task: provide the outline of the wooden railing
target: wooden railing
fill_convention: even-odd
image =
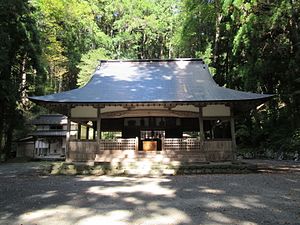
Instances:
[[[184,139],[180,138],[165,138],[163,142],[163,148],[164,150],[179,151],[202,151],[203,149],[203,145],[201,141],[199,139],[193,138]]]
[[[184,139],[180,138],[165,138],[163,141],[163,147],[162,153],[164,157],[170,161],[191,162],[205,162],[206,158],[205,153],[203,147],[203,143],[199,139],[193,138]]]
[[[171,160],[192,162],[215,161],[224,161],[232,159],[232,144],[231,140],[218,140],[202,141],[198,139],[191,138],[187,139],[175,138],[165,138],[162,142],[162,151],[158,151],[156,152],[162,156]],[[99,144],[95,141],[70,141],[69,146],[69,159],[76,161],[85,161],[92,160],[105,161],[109,162],[115,159],[132,158],[139,157],[140,153],[137,149],[138,139],[117,139],[113,140],[101,140]],[[146,152],[145,152],[145,154],[151,154]]]
[[[91,160],[92,161],[96,159],[100,161],[110,161],[114,159],[114,158],[131,156],[133,155],[137,145],[136,139],[117,139],[113,140],[100,140],[100,144],[95,141],[91,141],[85,140],[86,141],[74,140],[69,141],[69,151],[68,158],[73,161],[87,161]]]
[[[232,142],[231,140],[209,140],[201,141],[200,139],[192,138],[185,139],[177,138],[166,138],[163,142],[163,154],[164,154],[172,159],[177,159],[181,161],[197,162],[204,161],[210,161],[214,162],[219,161],[227,161],[233,159]]]
[[[137,141],[138,140],[130,138],[132,139],[123,139],[105,140],[101,140],[100,143],[100,150],[135,150],[137,142]]]

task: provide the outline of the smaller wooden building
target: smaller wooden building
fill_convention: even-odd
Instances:
[[[272,95],[258,94],[234,90],[218,86],[209,72],[208,67],[201,59],[176,59],[174,60],[136,60],[114,61],[102,61],[89,82],[83,87],[69,91],[50,95],[29,98],[34,102],[68,116],[68,122],[66,150],[66,158],[70,161],[93,161],[108,162],[150,157],[156,160],[167,162],[173,161],[190,162],[224,161],[234,159],[236,146],[235,140],[234,117],[242,111],[248,111],[269,99]],[[70,136],[71,121],[78,123],[80,127],[76,138]]]
[[[31,136],[27,136],[29,137],[22,138],[15,141],[16,151],[16,157],[19,158],[28,158],[33,159],[34,157],[34,138]]]
[[[35,131],[31,132],[28,137],[21,139],[17,142],[17,157],[24,157],[38,159],[65,159],[66,149],[67,122],[67,117],[63,115],[59,114],[49,114],[45,115],[41,115],[36,118],[29,123],[35,126]],[[70,133],[71,137],[77,137],[77,126],[76,122],[71,124]]]

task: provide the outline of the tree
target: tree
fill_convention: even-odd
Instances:
[[[300,126],[299,121],[299,94],[300,90],[299,81],[299,55],[299,17],[300,5],[298,1],[291,0],[278,0],[274,2],[237,0],[224,0],[204,1],[184,0],[181,13],[181,25],[177,31],[176,38],[178,56],[192,57],[196,56],[204,58],[215,74],[214,78],[219,85],[235,89],[263,93],[272,93],[276,95],[267,108],[262,108],[260,112],[253,111],[249,117],[249,113],[240,121],[240,125],[247,124],[247,126],[242,126],[244,131],[238,133],[249,134],[243,137],[242,143],[248,143],[248,147],[255,148],[269,148],[275,151],[280,149],[285,151],[295,149],[291,143],[295,143],[295,138]],[[256,145],[261,142],[261,146]]]
[[[33,5],[38,9],[35,14],[37,22],[39,20],[38,27],[39,31],[41,34],[44,52],[43,53],[48,65],[48,76],[50,91],[56,91],[68,90],[76,87],[77,81],[78,70],[77,66],[80,61],[82,55],[93,49],[109,45],[108,37],[98,27],[96,23],[97,21],[94,14],[94,8],[90,1],[70,0],[71,1],[57,0],[34,0]]]
[[[0,5],[1,10],[0,15],[0,46],[1,50],[0,57],[0,103],[1,107],[0,114],[0,154],[2,158],[7,158],[11,149],[14,129],[19,125],[22,119],[22,113],[28,108],[26,97],[30,85],[37,85],[41,80],[43,73],[41,63],[39,59],[40,53],[40,44],[38,35],[36,31],[36,25],[31,12],[33,10],[27,1],[19,0],[14,0],[6,2],[2,1],[1,0]],[[35,77],[38,72],[41,77]]]

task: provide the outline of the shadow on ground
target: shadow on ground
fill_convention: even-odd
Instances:
[[[163,177],[159,178],[137,177],[88,176],[84,177],[74,176],[38,176],[33,173],[11,176],[7,176],[2,164],[0,170],[0,224],[76,224],[80,225],[87,224],[214,224],[297,224],[300,220],[300,174],[293,173],[287,174],[254,174],[232,175],[207,175]]]

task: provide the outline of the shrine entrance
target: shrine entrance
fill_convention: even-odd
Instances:
[[[162,149],[162,140],[165,136],[165,131],[163,130],[142,130],[140,131],[139,150],[142,151],[161,151]]]

